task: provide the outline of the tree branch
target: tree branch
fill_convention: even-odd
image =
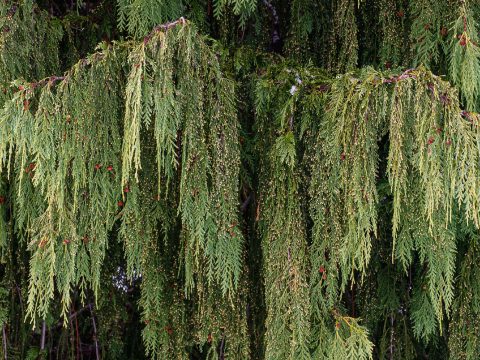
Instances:
[[[42,322],[42,326],[41,339],[40,349],[42,352],[45,348],[46,329],[46,323],[44,319]]]
[[[249,204],[253,199],[253,192],[250,192],[250,193],[243,203],[242,203],[240,208],[242,212],[245,212]]]
[[[162,31],[166,31],[174,27],[179,24],[185,25],[186,24],[186,20],[183,16],[177,20],[172,22],[167,23],[156,26],[149,34],[144,37],[144,44],[147,44],[156,32]]]
[[[267,0],[263,0],[263,4],[266,6],[270,13],[273,19],[273,23],[272,40],[271,38],[272,43],[272,47],[274,51],[279,52],[281,51],[282,41],[279,32],[280,25],[278,13],[276,9],[272,4],[271,2]]]
[[[99,350],[97,334],[97,330],[94,313],[93,314],[92,304],[88,304],[91,315],[93,328],[94,334],[95,351],[96,355],[96,359],[99,360],[100,358],[99,354]]]

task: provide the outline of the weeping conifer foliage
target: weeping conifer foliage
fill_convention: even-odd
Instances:
[[[12,96],[13,90],[10,81],[21,78],[31,80],[42,78],[59,70],[59,53],[58,48],[62,35],[62,29],[57,22],[51,21],[48,13],[40,9],[34,1],[25,1],[21,5],[15,2],[5,1],[0,4],[1,33],[0,38],[0,81],[2,90],[0,94],[0,102],[2,106]],[[17,282],[20,274],[25,274],[25,269],[28,263],[26,252],[27,245],[26,241],[12,242],[12,236],[20,230],[21,224],[28,221],[30,211],[19,216],[19,228],[11,220],[14,203],[11,182],[6,180],[5,171],[0,175],[0,265],[1,269],[0,288],[0,325],[2,329],[3,340],[2,355],[6,357],[5,350],[7,343],[7,335],[6,328],[10,323],[9,333],[21,341],[26,342],[26,334],[29,328],[28,324],[23,322],[25,313],[22,307],[22,293],[20,289],[28,284]],[[1,159],[2,165],[8,162],[5,150],[7,146],[11,146],[13,151],[13,143],[7,144],[7,134],[2,124],[0,134],[2,152]],[[29,200],[22,198],[22,205],[29,203],[34,206],[35,200],[32,196]],[[17,108],[30,107],[27,100],[24,105],[23,100],[17,103]],[[9,354],[17,354],[18,349],[12,347]],[[19,350],[18,357],[24,356],[23,350]],[[29,138],[24,138],[22,142],[24,147]],[[10,130],[20,133],[22,129],[18,128]],[[14,166],[4,170],[12,171]],[[29,135],[31,129],[23,135]],[[42,59],[38,63],[35,59]]]
[[[180,353],[181,344],[192,342],[203,344],[221,344],[221,353],[240,358],[248,357],[248,347],[244,306],[239,285],[242,281],[243,255],[243,236],[240,229],[237,208],[239,168],[238,126],[233,95],[233,84],[222,76],[215,56],[203,41],[198,41],[196,31],[179,19],[179,30],[155,31],[130,51],[125,109],[122,160],[122,184],[126,200],[120,234],[124,239],[129,277],[142,274],[142,294],[141,303],[146,327],[143,334],[148,353],[160,358],[171,357],[188,358],[188,352]],[[185,302],[188,298],[193,300],[194,307],[187,310]],[[217,354],[213,345],[208,353]],[[179,283],[176,271],[183,274]],[[190,320],[182,316],[186,312],[190,314]]]
[[[212,356],[228,354],[242,358],[248,357],[246,325],[240,287],[243,262],[243,237],[238,223],[237,200],[239,159],[238,130],[232,82],[222,76],[216,57],[194,28],[183,19],[157,27],[140,42],[107,46],[79,62],[62,77],[51,77],[35,82],[17,82],[14,95],[6,103],[1,116],[1,158],[9,179],[13,180],[15,230],[20,236],[19,240],[27,243],[30,254],[27,314],[33,324],[49,315],[51,302],[58,293],[61,297],[62,315],[66,326],[73,290],[78,289],[83,300],[89,291],[98,295],[102,265],[116,233],[124,245],[128,278],[142,278],[140,305],[145,326],[143,334],[147,355],[157,358],[188,358],[188,346],[206,343]],[[2,244],[8,245],[12,238],[2,232]]]
[[[2,85],[2,104],[5,98],[10,81],[19,78],[25,78],[31,80],[42,78],[58,71],[59,67],[58,44],[62,36],[62,28],[58,22],[50,21],[48,13],[40,10],[34,1],[24,1],[21,6],[15,2],[5,1],[0,4],[1,32],[0,49],[0,76]]]
[[[480,186],[479,77],[478,28],[480,3],[473,0],[336,0],[332,1],[302,0],[101,0],[61,2],[54,0],[10,0],[0,3],[0,285],[0,355],[6,359],[299,359],[479,359],[480,299],[479,268]]]
[[[268,120],[259,121],[278,124],[270,130],[270,142],[262,142],[265,169],[282,164],[291,171],[302,169],[302,175],[289,175],[289,171],[267,170],[261,181],[265,187],[266,200],[260,203],[265,224],[261,231],[266,242],[264,260],[266,278],[286,277],[290,280],[282,286],[276,286],[273,280],[267,281],[272,291],[267,286],[267,358],[289,358],[285,355],[277,356],[275,350],[294,351],[290,342],[296,342],[296,331],[308,332],[308,325],[293,322],[285,339],[278,334],[285,326],[268,320],[294,316],[296,307],[304,309],[301,319],[306,319],[309,307],[314,343],[318,356],[329,358],[370,358],[372,349],[367,330],[354,319],[346,316],[342,297],[371,277],[367,274],[374,243],[389,241],[390,254],[385,261],[396,263],[402,272],[409,273],[413,267],[423,269],[416,274],[422,281],[421,289],[415,289],[409,302],[414,337],[427,340],[442,330],[445,317],[450,315],[454,297],[454,277],[457,247],[465,232],[475,232],[478,227],[478,136],[477,115],[461,110],[457,102],[458,94],[449,84],[422,68],[412,69],[397,75],[366,69],[358,73],[350,73],[332,80],[314,69],[285,66],[275,78],[270,77],[278,68],[261,78],[257,90],[257,111],[261,120],[268,113]],[[379,233],[378,210],[381,202],[392,202],[391,237],[382,240]],[[274,289],[287,289],[288,298],[294,303],[281,310],[282,298],[274,293]],[[284,235],[295,244],[286,243],[277,250],[269,241],[280,242]],[[298,235],[287,235],[289,227],[299,223]],[[305,222],[312,222],[311,238],[305,234]],[[276,190],[275,183],[280,177],[283,181],[283,190]],[[308,358],[308,353],[289,355],[293,358]],[[284,97],[280,106],[270,100]],[[297,193],[302,188],[308,189],[308,196]],[[308,280],[310,287],[310,301],[306,298]],[[300,258],[300,265],[293,266],[296,257]],[[305,255],[308,241],[310,257]],[[276,345],[269,352],[269,342]],[[391,188],[385,193],[383,184]]]
[[[118,16],[118,21],[120,30],[126,30],[128,34],[136,38],[146,36],[152,28],[158,25],[186,15],[201,23],[205,23],[205,10],[214,15],[216,19],[221,19],[230,10],[238,17],[241,25],[245,26],[246,22],[256,9],[257,5],[257,0],[215,0],[208,2],[200,0],[187,1],[179,0],[117,0]]]

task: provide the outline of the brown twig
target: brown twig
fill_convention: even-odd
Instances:
[[[144,37],[144,44],[148,43],[155,33],[162,31],[166,31],[178,25],[179,24],[185,25],[186,24],[186,20],[183,16],[177,20],[172,22],[164,23],[166,24],[157,25],[149,34]]]
[[[219,350],[219,356],[221,360],[224,360],[224,348],[225,336],[226,335],[222,334],[222,338]]]
[[[282,40],[280,36],[279,30],[280,24],[278,12],[271,2],[267,0],[263,0],[263,3],[266,7],[270,13],[271,16],[273,20],[273,30],[271,36],[271,42],[273,47],[277,47],[278,49],[276,50],[280,50],[279,48],[281,44]]]
[[[393,77],[387,79],[383,79],[383,83],[394,83],[399,81],[402,80],[410,78],[414,78],[417,76],[413,74],[410,73],[416,69],[411,68],[406,70],[401,74],[397,76],[393,76]]]
[[[53,84],[58,81],[61,81],[65,79],[65,76],[52,76],[47,78],[46,78],[35,83],[32,83],[32,88],[35,88],[39,86],[42,86],[48,83],[49,84]]]
[[[242,203],[240,208],[242,212],[245,212],[249,204],[253,199],[253,192],[250,192],[250,193],[243,203]]]
[[[95,351],[96,355],[96,359],[99,360],[100,358],[99,354],[99,350],[97,334],[97,330],[94,313],[93,314],[92,304],[89,304],[89,308],[91,315],[94,335]]]
[[[46,323],[44,319],[42,322],[42,326],[41,339],[40,349],[42,352],[45,348],[46,330]]]

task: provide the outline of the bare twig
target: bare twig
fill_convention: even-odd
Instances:
[[[149,34],[144,37],[144,44],[147,44],[156,32],[165,31],[178,25],[179,24],[185,25],[186,24],[186,20],[183,16],[177,20],[172,22],[170,22],[156,26]]]
[[[89,304],[89,307],[91,315],[93,328],[94,335],[95,351],[96,355],[96,359],[99,360],[100,358],[99,354],[99,350],[97,334],[97,330],[94,313],[93,314],[92,304]]]
[[[266,6],[270,13],[273,19],[273,24],[272,41],[272,45],[278,47],[281,43],[281,38],[278,30],[280,26],[279,17],[275,7],[273,6],[271,2],[267,0],[263,0],[263,4]]]
[[[250,192],[250,193],[243,203],[242,203],[240,208],[242,212],[245,212],[249,204],[253,199],[253,192]]]
[[[414,78],[417,76],[413,74],[410,73],[416,69],[411,68],[406,70],[401,74],[397,76],[394,76],[390,78],[386,79],[383,80],[383,83],[394,83],[399,81],[402,80],[410,78]]]
[[[42,322],[42,326],[41,339],[40,349],[42,352],[45,348],[46,329],[46,323],[44,319]]]
[[[219,358],[222,360],[224,360],[224,346],[225,336],[226,335],[222,334],[222,338],[219,351]]]
[[[22,296],[21,290],[17,283],[15,281],[15,286],[18,294],[20,307],[22,312],[23,315],[24,313],[24,309],[23,305]]]

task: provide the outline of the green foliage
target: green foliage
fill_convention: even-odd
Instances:
[[[404,39],[398,35],[404,33],[404,26],[405,21],[404,17],[405,13],[402,2],[400,1],[383,0],[378,3],[379,9],[379,16],[378,20],[381,26],[382,32],[382,36],[380,50],[380,66],[388,68],[397,66],[401,64],[405,54]],[[418,14],[415,8],[411,13]],[[411,5],[414,6],[418,6],[417,1]]]
[[[235,206],[238,183],[239,150],[237,145],[238,133],[234,100],[228,98],[233,92],[233,84],[223,78],[214,57],[203,42],[197,41],[195,31],[186,26],[179,31],[157,32],[133,50],[129,58],[132,67],[126,87],[126,102],[124,132],[122,185],[128,186],[132,171],[137,179],[142,168],[141,159],[141,139],[142,127],[148,132],[151,125],[157,150],[156,154],[158,187],[157,195],[160,199],[169,196],[174,177],[180,173],[178,207],[183,229],[182,236],[185,245],[184,262],[187,294],[194,289],[194,276],[204,258],[207,262],[209,282],[218,281],[224,294],[237,288],[242,266],[242,236],[239,230]],[[175,74],[175,83],[173,73],[174,65],[177,70]],[[180,140],[182,147],[177,146]]]
[[[479,326],[478,320],[480,287],[478,281],[478,267],[476,261],[478,254],[478,233],[471,228],[467,228],[464,235],[467,242],[467,248],[465,256],[460,266],[459,277],[458,282],[460,287],[458,293],[454,302],[452,318],[449,328],[451,334],[449,340],[450,355],[452,359],[476,359],[480,353],[480,346],[478,337],[474,335]]]
[[[444,4],[443,2],[431,1],[421,1],[411,2],[409,11],[414,17],[411,28],[410,36],[413,48],[412,53],[414,57],[413,62],[415,66],[422,64],[430,68],[439,61],[440,44],[447,35],[448,31],[446,24],[442,23],[442,14],[445,14]]]
[[[303,185],[296,182],[293,189],[266,196],[264,212],[272,211],[275,217],[266,222],[265,234],[269,234],[277,216],[284,221],[279,223],[282,230],[275,238],[278,243],[280,234],[286,234],[286,223],[292,224],[302,218],[302,212],[282,215],[290,206],[283,203],[292,192],[299,208],[310,207],[312,230],[310,287],[312,292],[311,305],[315,322],[314,332],[325,338],[325,318],[332,307],[340,307],[338,297],[365,277],[371,258],[372,244],[377,237],[379,197],[377,187],[379,163],[386,161],[386,170],[392,193],[392,259],[398,258],[406,269],[412,264],[414,251],[425,268],[421,273],[422,280],[415,288],[411,306],[414,336],[429,340],[443,324],[445,314],[449,315],[454,296],[453,287],[457,242],[455,234],[457,226],[452,213],[460,210],[464,219],[477,224],[477,192],[478,166],[467,166],[466,157],[476,158],[478,152],[469,150],[478,134],[472,124],[476,115],[462,112],[456,102],[457,92],[447,83],[422,68],[407,71],[396,76],[379,73],[369,68],[355,75],[347,74],[332,81],[311,76],[311,69],[306,76],[286,65],[287,80],[277,76],[275,83],[267,76],[259,82],[261,91],[257,90],[257,110],[261,116],[272,99],[284,98],[282,107],[271,112],[278,115],[276,122],[280,125],[272,151],[278,154],[271,162],[293,170],[299,149],[306,149],[305,159],[313,162]],[[288,173],[285,169],[278,171],[267,162],[261,166],[268,169],[268,174],[288,185],[292,180],[283,179]],[[389,149],[384,160],[380,158],[379,142],[387,136],[389,140]],[[317,135],[308,138],[302,130],[304,121],[311,121],[312,113],[318,121],[315,125],[310,123],[305,127]],[[306,200],[294,190],[307,186],[310,181],[310,195]],[[271,96],[264,88],[274,84],[270,91],[277,91],[281,80],[283,91]],[[276,335],[274,349],[289,348],[285,339],[282,345],[275,344],[282,338]],[[267,194],[275,188],[274,180],[265,180]],[[273,268],[267,257],[266,280]],[[293,124],[301,129],[297,132],[291,132]],[[275,248],[265,246],[266,255]],[[290,247],[282,245],[283,252]],[[286,271],[287,265],[278,267]],[[348,346],[344,343],[346,354]]]
[[[120,30],[125,31],[135,38],[139,38],[145,36],[156,26],[164,23],[168,21],[172,21],[182,16],[185,6],[183,0],[117,0],[118,20],[118,25]]]
[[[372,359],[373,344],[368,339],[368,331],[363,327],[359,325],[357,320],[349,317],[338,317],[336,325],[335,337],[328,352],[329,354],[329,359],[360,359],[364,360],[368,359]]]
[[[297,74],[297,82],[293,82],[290,94],[288,88],[292,75],[284,72],[281,86],[270,87],[272,79],[266,77],[257,84],[257,126],[259,146],[264,156],[261,160],[263,170],[260,179],[262,198],[260,204],[261,237],[264,260],[266,310],[265,359],[309,359],[310,326],[308,319],[310,308],[308,297],[306,226],[301,201],[300,185],[298,180],[299,174],[299,154],[295,142],[294,131],[298,134],[301,125],[293,118],[296,105],[296,93],[300,84],[301,75]],[[274,101],[280,98],[285,102],[285,107],[276,110]]]
[[[96,0],[85,2],[14,0],[0,3],[0,267],[0,300],[1,354],[8,358],[203,359],[479,359],[478,230],[480,226],[480,115],[476,114],[479,89],[478,2],[453,0],[337,1],[173,0]],[[99,37],[105,41],[92,48]]]
[[[62,36],[62,29],[59,22],[50,20],[48,13],[40,10],[33,0],[23,0],[19,3],[11,0],[0,3],[0,81],[2,90],[0,97],[3,104],[10,81],[20,77],[30,80],[42,78],[58,71],[59,65],[58,46]]]
[[[223,16],[226,8],[230,7],[235,15],[239,16],[239,21],[241,26],[245,26],[245,24],[249,16],[256,10],[257,4],[257,0],[214,0],[214,13],[215,17],[220,18]]]
[[[457,85],[461,91],[462,96],[466,104],[467,110],[473,111],[478,110],[477,100],[480,89],[479,81],[480,63],[480,51],[478,47],[479,42],[477,21],[473,15],[473,10],[470,2],[461,2],[458,7],[459,15],[452,28],[453,34],[450,44],[451,48],[450,65],[450,72],[453,83]]]
[[[338,0],[333,2],[332,17],[332,23],[330,31],[330,39],[329,43],[332,45],[328,50],[327,68],[332,70],[337,73],[341,73],[352,69],[357,66],[358,56],[358,28],[354,12],[359,3],[357,0]]]
[[[16,171],[19,186],[17,197],[24,198],[23,184],[30,181],[43,200],[43,209],[30,225],[36,229],[29,240],[29,248],[32,253],[30,268],[30,281],[28,314],[34,319],[37,313],[44,318],[48,311],[48,303],[54,293],[54,282],[62,294],[64,315],[70,306],[70,294],[72,287],[79,285],[83,293],[88,286],[98,292],[101,266],[107,246],[109,232],[112,228],[118,208],[117,203],[119,180],[115,173],[120,168],[118,160],[121,144],[119,140],[119,115],[121,98],[118,94],[118,75],[122,68],[118,60],[122,55],[111,49],[78,63],[55,88],[53,79],[48,78],[38,95],[38,103],[33,114],[25,104],[34,103],[35,85],[28,86],[16,93],[10,102],[18,104],[13,112],[4,113],[4,122],[9,123],[13,118],[19,122],[12,127],[25,127],[23,131],[31,131],[31,141],[23,148],[17,146],[15,155]],[[11,142],[18,142],[13,134]],[[105,81],[97,81],[103,77]]]
[[[83,302],[91,289],[96,299],[100,288],[101,269],[116,221],[120,219],[119,235],[124,241],[129,278],[142,277],[140,305],[147,325],[143,333],[147,354],[161,359],[193,340],[186,338],[188,322],[172,342],[169,329],[173,320],[181,322],[175,307],[183,308],[182,301],[195,297],[199,311],[209,304],[234,309],[243,265],[243,236],[239,229],[236,209],[239,165],[238,129],[232,83],[223,77],[216,58],[192,26],[181,20],[157,28],[140,43],[108,46],[80,61],[62,77],[53,77],[33,83],[19,83],[19,89],[7,103],[1,117],[2,157],[16,184],[16,196],[21,207],[18,232],[24,234],[31,254],[27,314],[35,324],[37,317],[45,319],[57,292],[61,293],[64,324],[72,304],[71,293],[78,287]],[[246,320],[237,313],[236,317],[224,318],[221,335],[216,335],[236,356],[243,357],[248,348],[243,345],[247,327],[239,327],[237,322]],[[213,320],[219,315],[201,313],[201,331],[214,334],[220,331]],[[185,294],[163,294],[173,281],[183,282]],[[181,277],[174,270],[167,278],[161,269],[167,265],[177,267]],[[168,264],[160,259],[172,255],[182,260]],[[33,192],[39,204],[23,202]],[[205,337],[194,341],[207,342]],[[176,304],[171,299],[180,296]]]
[[[158,25],[174,20],[182,16],[186,16],[200,20],[205,16],[200,14],[205,6],[204,2],[201,0],[186,2],[182,0],[117,0],[118,24],[120,30],[125,31],[134,38],[139,38],[147,35],[151,29]],[[215,0],[208,6],[213,6],[213,13],[215,17],[220,20],[224,17],[227,10],[231,10],[234,15],[238,16],[240,25],[244,27],[247,21],[257,8],[257,0]]]

